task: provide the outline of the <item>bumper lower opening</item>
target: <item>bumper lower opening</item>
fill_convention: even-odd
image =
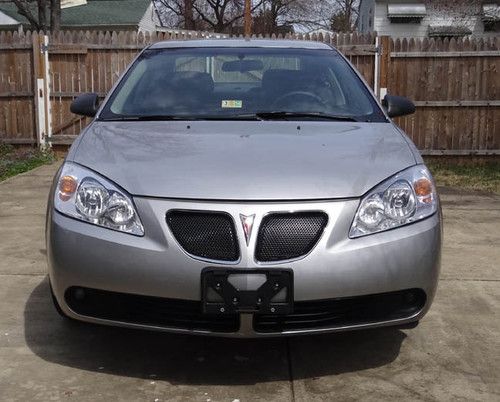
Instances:
[[[175,329],[193,330],[224,333],[234,333],[240,330],[240,314],[215,315],[202,313],[201,301],[170,299],[122,293],[79,287],[69,287],[65,293],[65,300],[69,307],[77,314],[88,317],[141,325]],[[420,289],[410,289],[400,291],[362,296],[312,301],[299,301],[294,303],[293,313],[285,315],[254,314],[253,328],[256,333],[280,333],[292,331],[308,331],[355,326],[409,318],[413,317],[423,309],[427,299],[424,291]]]
[[[202,313],[201,301],[194,301],[162,298],[129,294],[79,287],[69,287],[65,293],[65,301],[74,312],[80,315],[89,317],[129,323],[178,329],[208,331],[213,332],[238,332],[240,325],[239,314],[219,316]]]
[[[426,293],[420,289],[410,289],[401,291],[363,296],[315,301],[295,302],[293,314],[281,316],[255,314],[253,323],[254,331],[264,333],[270,333],[300,330],[312,330],[324,328],[333,328],[354,325],[358,325],[409,318],[415,315],[424,307],[426,300]]]

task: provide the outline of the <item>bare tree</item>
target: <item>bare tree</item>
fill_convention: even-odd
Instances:
[[[306,2],[305,0],[264,0],[256,13],[255,20],[256,31],[260,33],[276,33],[283,32],[283,26],[285,31],[289,31],[293,30],[291,21],[295,19],[298,10],[304,6]]]
[[[161,22],[164,26],[181,28],[189,30],[193,30],[197,29],[197,25],[193,10],[193,2],[196,0],[156,0],[155,5],[159,15]]]
[[[359,0],[253,0],[251,9],[254,19],[254,32],[261,33],[284,33],[293,31],[295,27],[300,30],[305,31],[320,28],[342,31],[351,31],[358,12]],[[154,0],[163,25],[173,27],[181,27],[185,29],[205,29],[217,32],[239,32],[244,13],[244,0]]]
[[[425,0],[425,2],[428,12],[443,20],[443,25],[450,26],[456,28],[467,28],[472,30],[476,22],[478,17],[482,16],[482,0]]]
[[[332,13],[332,6],[330,0],[320,0],[316,1],[300,0],[289,0],[287,5],[281,8],[281,14],[280,18],[284,23],[296,26],[301,30],[311,30],[319,28],[328,28],[330,17]]]
[[[177,27],[181,27],[185,29],[202,29],[211,30],[217,32],[232,32],[235,25],[241,25],[244,14],[244,0],[154,0],[163,25]],[[258,7],[259,8],[264,0],[253,0],[251,10],[253,14]]]
[[[185,29],[192,30],[196,29],[193,8],[193,0],[184,0],[184,21]]]
[[[61,13],[60,0],[13,0],[13,1],[17,8],[19,14],[26,18],[33,29],[46,31],[51,29],[57,31],[60,27]],[[34,14],[35,4],[37,12]],[[50,12],[50,20],[48,20],[48,15]]]
[[[355,21],[358,15],[359,9],[359,0],[332,0],[332,6],[335,11],[331,17],[331,30],[339,32],[351,32],[354,28]]]
[[[238,0],[207,0],[205,1],[194,1],[193,8],[195,9],[198,16],[209,29],[218,32],[226,32],[237,20],[243,18],[244,10],[243,2]]]
[[[53,32],[56,31],[60,30],[61,16],[61,0],[50,0],[50,27]]]
[[[228,32],[232,30],[234,24],[241,21],[244,15],[244,0],[204,0],[206,1],[195,0],[193,3],[193,7],[199,17],[208,27],[208,28],[217,32]],[[253,1],[251,8],[251,13],[261,6],[263,0]]]
[[[278,26],[295,26],[300,30],[312,30],[320,28],[328,29],[332,29],[332,22],[335,22],[334,30],[340,30],[351,31],[352,27],[357,11],[359,0],[319,0],[315,1],[305,0],[264,0],[262,5],[256,18],[261,18],[265,20],[265,25],[273,32]]]
[[[13,0],[17,8],[19,14],[25,17],[34,29],[40,30],[41,29],[46,29],[46,25],[44,15],[45,17],[45,5],[44,7],[45,0],[38,1],[38,15],[33,14],[31,7],[32,2],[28,0]],[[40,8],[43,11],[40,14]]]

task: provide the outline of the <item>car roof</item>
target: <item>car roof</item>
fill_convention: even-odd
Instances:
[[[197,48],[220,47],[237,47],[284,48],[309,49],[325,49],[332,50],[332,47],[325,43],[314,41],[297,40],[255,39],[203,39],[181,40],[173,40],[163,41],[155,43],[150,46],[151,49],[174,48]]]

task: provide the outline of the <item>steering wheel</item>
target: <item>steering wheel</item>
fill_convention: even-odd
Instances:
[[[306,103],[309,110],[299,110],[302,111],[311,111],[316,109],[319,107],[324,110],[327,106],[323,100],[318,96],[309,92],[301,91],[294,91],[285,94],[279,97],[272,102],[271,107],[274,109],[281,109],[288,106],[295,104],[301,104]]]

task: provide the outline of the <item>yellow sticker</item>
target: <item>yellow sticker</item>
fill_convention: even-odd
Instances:
[[[221,107],[224,108],[242,108],[242,100],[222,100]]]

